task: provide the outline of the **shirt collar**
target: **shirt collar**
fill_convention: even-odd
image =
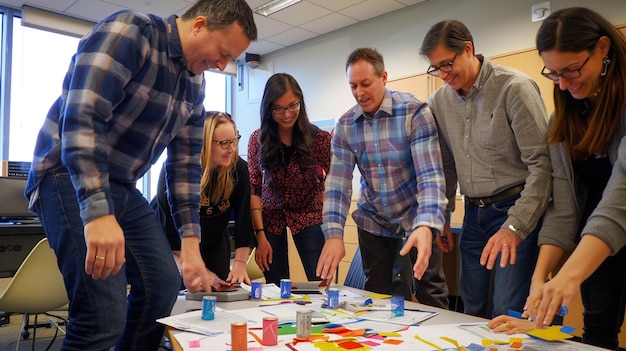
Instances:
[[[180,40],[179,32],[177,27],[176,20],[179,17],[176,15],[172,15],[167,18],[167,27],[168,49],[168,54],[171,59],[176,62],[179,61],[184,65],[184,58],[182,50],[182,46]]]
[[[478,93],[483,87],[490,76],[493,69],[490,61],[481,54],[477,54],[476,57],[480,61],[481,65],[479,73],[470,90],[466,97],[462,94],[459,90],[457,93],[461,98],[466,99]]]
[[[392,100],[391,91],[386,87],[383,99],[379,108],[374,115],[374,118],[388,116],[392,115]],[[363,111],[361,106],[357,104],[355,110],[355,116],[358,116],[356,120],[363,118],[371,118]]]

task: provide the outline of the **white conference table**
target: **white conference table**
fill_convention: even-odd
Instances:
[[[405,301],[405,308],[410,309],[416,309],[439,312],[436,316],[421,322],[419,326],[425,326],[455,324],[485,323],[489,320],[483,318],[421,304],[409,301]],[[201,309],[202,305],[201,301],[186,300],[184,296],[179,296],[172,310],[171,315],[176,315],[195,310]],[[258,308],[260,301],[250,300],[241,300],[243,301],[225,302],[218,302],[217,306],[225,310],[230,311],[252,308]],[[592,346],[568,340],[562,342],[569,344],[577,350],[586,351],[597,351],[605,349]],[[368,291],[347,287],[340,286],[340,290],[347,290],[355,292],[362,295],[369,294]],[[179,346],[172,342],[173,351],[184,350]],[[402,345],[398,345],[397,350],[405,350]],[[167,335],[171,338],[172,334]]]

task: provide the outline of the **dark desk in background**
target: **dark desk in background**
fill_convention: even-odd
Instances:
[[[29,221],[26,223],[0,222],[0,278],[13,277],[17,270],[26,257],[37,243],[46,236],[40,223]]]

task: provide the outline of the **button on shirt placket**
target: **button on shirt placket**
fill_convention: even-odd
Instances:
[[[381,157],[382,152],[380,148],[380,143],[377,141],[380,140],[379,126],[380,124],[375,118],[371,118],[371,123],[373,139],[373,146],[375,151],[374,155],[375,155],[377,171],[380,182],[381,192],[384,193],[388,192],[386,179],[385,175],[385,168],[382,162]],[[388,203],[382,203],[383,207],[385,211],[389,209]],[[390,216],[386,212],[385,215]]]
[[[465,105],[465,112],[464,137],[465,157],[467,158],[470,171],[468,174],[473,174],[472,170],[473,164],[472,165],[471,146],[472,116],[471,117],[472,109],[472,102],[470,98],[465,99],[464,97]],[[468,189],[471,189],[472,185],[471,179],[465,179]]]

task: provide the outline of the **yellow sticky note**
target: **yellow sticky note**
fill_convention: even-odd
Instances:
[[[567,339],[572,338],[572,335],[565,333],[560,331],[561,326],[552,326],[541,329],[537,328],[527,332],[528,335],[542,339],[548,341],[564,340]]]
[[[389,337],[400,337],[403,336],[399,333],[395,332],[379,332],[378,334],[382,336]]]
[[[364,296],[373,298],[384,299],[391,298],[391,295],[378,293],[367,293],[369,294],[364,294]]]
[[[498,340],[487,339],[483,339],[481,340],[482,346],[501,345],[505,345],[510,343],[508,341]]]

